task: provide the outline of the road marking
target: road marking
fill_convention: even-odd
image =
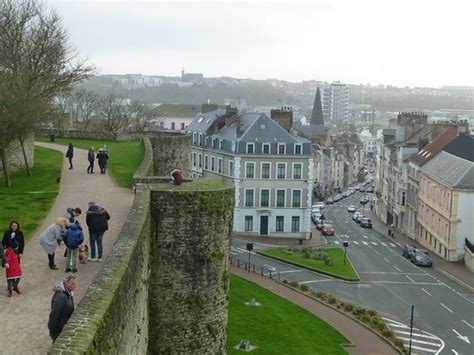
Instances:
[[[238,249],[235,251],[239,252],[240,251],[244,253],[249,253],[249,251],[245,249],[239,247],[235,248]],[[251,254],[256,255],[256,253],[254,252],[250,252]]]
[[[458,338],[464,341],[469,344],[470,344],[469,338],[466,336],[462,336],[459,332],[454,329],[452,329],[455,334],[456,334]]]
[[[358,245],[360,243],[356,241],[351,242],[356,245]]]
[[[412,333],[412,335],[414,335],[416,334],[417,337],[429,339],[433,339],[437,340],[438,338],[438,337],[419,333]],[[407,331],[394,330],[395,333],[399,334],[410,335],[410,333],[411,332]],[[405,329],[409,329],[410,328],[409,326],[393,324],[389,323],[389,326],[392,327],[400,327],[404,326]],[[416,330],[416,328],[412,328],[415,330]]]
[[[398,242],[394,242],[401,248],[402,248],[402,245]]]
[[[371,244],[377,246],[377,243],[375,242],[371,242]]]
[[[359,274],[388,274],[397,275],[400,274],[396,272],[392,272],[374,271],[359,271]],[[422,273],[405,273],[405,275],[425,275]]]
[[[315,283],[321,282],[334,281],[331,279],[319,279],[317,280],[302,281],[298,283],[300,284],[304,284]]]
[[[334,241],[335,244],[340,244],[340,242],[338,241]]]
[[[417,343],[425,345],[438,346],[439,346],[439,343],[436,343],[424,341],[416,339],[413,339],[414,336],[418,336],[421,334],[413,334],[412,339],[412,343]],[[409,336],[408,338],[404,337],[398,337],[398,338],[407,342],[408,344],[410,340]],[[432,351],[435,352],[437,351]],[[409,333],[408,331],[407,333]]]
[[[432,296],[431,293],[428,292],[428,291],[423,288],[420,289],[425,293],[430,296]]]
[[[369,244],[367,242],[363,241],[362,242],[363,244],[367,246]]]
[[[390,263],[390,261],[386,258],[383,259],[388,263]]]
[[[467,321],[463,320],[462,321],[470,327],[474,329],[474,326],[468,323]]]
[[[419,282],[414,283],[410,282],[406,282],[400,281],[402,282],[396,281],[366,281],[364,283],[386,284],[391,284],[410,285],[422,285],[439,286],[443,286],[443,284],[441,283],[437,283]]]
[[[406,275],[405,275],[407,279],[409,279],[412,283],[416,283],[415,282],[410,276]]]
[[[289,273],[301,272],[305,270],[296,269],[298,270],[291,270],[279,271],[280,274]]]
[[[382,255],[380,253],[375,250],[374,249],[374,253],[378,254],[376,255]]]
[[[388,243],[391,245],[389,246],[395,247],[397,246],[393,243]]]
[[[396,266],[393,267],[398,271],[401,272],[401,269]]]
[[[453,313],[453,311],[445,305],[442,303],[439,304],[446,309],[451,313]]]
[[[452,349],[451,350],[455,355],[459,355],[459,354],[456,350]]]
[[[386,243],[382,242],[380,242],[382,245],[386,247],[388,245]]]
[[[368,239],[368,237],[364,235],[362,236],[367,239]]]
[[[425,351],[431,353],[436,353],[439,351],[434,349],[429,349],[417,346],[412,345],[411,348],[414,349],[422,351]]]

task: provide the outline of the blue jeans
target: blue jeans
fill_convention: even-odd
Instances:
[[[104,233],[105,232],[96,232],[90,234],[91,257],[93,260],[96,256],[96,246],[97,244],[98,254],[98,258],[101,259],[103,254],[103,245],[102,241]]]

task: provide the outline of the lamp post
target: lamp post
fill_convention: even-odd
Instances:
[[[347,247],[349,246],[349,242],[347,241],[343,241],[344,253],[344,265],[346,265],[346,261]]]
[[[251,252],[253,249],[253,243],[247,243],[246,248],[248,251],[249,260],[248,267],[248,271],[250,274],[250,268],[251,256]]]

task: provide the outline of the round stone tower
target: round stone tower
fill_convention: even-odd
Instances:
[[[169,176],[171,171],[175,169],[181,170],[184,178],[191,178],[191,136],[177,132],[158,132],[149,137],[152,144],[153,149],[154,171],[154,175],[159,176]]]

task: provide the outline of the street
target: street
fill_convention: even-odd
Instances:
[[[306,284],[311,288],[334,294],[339,298],[369,308],[376,309],[385,318],[396,335],[404,341],[408,348],[411,304],[415,306],[414,328],[412,342],[412,354],[473,354],[473,345],[469,342],[474,341],[474,295],[466,288],[458,284],[434,268],[423,268],[416,266],[402,256],[401,247],[395,239],[381,234],[371,229],[363,229],[351,219],[352,214],[347,212],[347,205],[354,204],[360,208],[359,200],[362,193],[357,193],[333,205],[326,206],[324,214],[327,220],[331,221],[336,230],[336,236],[326,237],[328,243],[326,247],[341,247],[344,240],[349,242],[347,254],[360,276],[361,283],[344,282],[257,255],[251,255],[251,262],[258,267],[264,267],[282,279]],[[234,240],[232,244],[232,257],[238,259],[242,262],[248,261],[248,254],[245,250],[245,243]],[[268,246],[256,242],[255,248],[260,249]]]

